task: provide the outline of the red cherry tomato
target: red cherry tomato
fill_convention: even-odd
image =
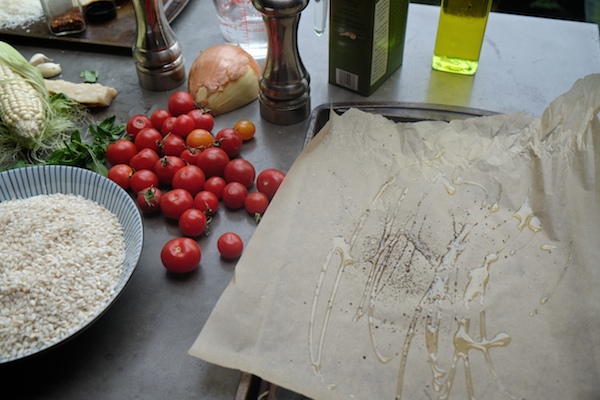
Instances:
[[[184,91],[179,91],[174,93],[169,97],[168,102],[168,109],[170,113],[174,116],[178,116],[184,114],[186,114],[191,111],[195,108],[194,100],[192,96],[188,92]]]
[[[139,152],[140,151],[145,148],[149,148],[153,150],[158,153],[160,153],[160,145],[162,138],[162,134],[157,130],[151,127],[142,129],[136,136],[134,142]]]
[[[155,187],[148,187],[138,192],[136,197],[137,203],[141,211],[146,214],[151,214],[156,213],[160,211],[160,204],[163,194],[161,190]]]
[[[163,136],[169,135],[167,134],[172,133],[175,121],[176,121],[176,117],[171,116],[165,119],[160,129],[159,128],[160,132]]]
[[[134,140],[137,134],[143,129],[149,127],[153,127],[152,121],[144,114],[136,114],[129,119],[126,125],[126,130],[130,138]]]
[[[133,169],[137,171],[145,169],[153,170],[156,163],[160,158],[154,149],[146,148],[141,150],[135,155],[131,159],[129,164]]]
[[[227,183],[222,177],[218,176],[212,176],[205,181],[204,190],[211,192],[216,195],[218,199],[221,199],[223,190]]]
[[[198,160],[197,164],[204,172],[207,177],[218,176],[223,176],[223,174],[225,167],[230,160],[229,156],[227,154],[222,148],[218,147],[211,147],[206,149],[198,156]]]
[[[230,158],[234,158],[239,152],[242,146],[243,142],[242,137],[239,132],[232,128],[224,128],[219,131],[215,136],[215,145],[223,149],[227,153]]]
[[[143,169],[134,172],[131,177],[130,182],[130,187],[135,194],[147,188],[152,186],[156,187],[160,184],[157,175],[151,170]]]
[[[230,259],[234,259],[240,257],[243,251],[244,246],[241,238],[236,234],[232,232],[227,232],[220,236],[217,242],[217,246],[220,253],[223,258]]]
[[[172,179],[171,184],[173,188],[178,188],[187,190],[192,196],[194,196],[203,189],[205,182],[205,176],[202,170],[198,167],[194,165],[186,165],[175,172]]]
[[[202,235],[205,231],[207,224],[207,218],[204,212],[198,209],[191,208],[183,212],[178,221],[178,225],[183,235],[189,237],[196,237]]]
[[[254,215],[257,220],[262,216],[268,207],[269,201],[267,197],[264,193],[260,192],[253,192],[249,193],[245,199],[244,205],[246,209],[250,214]]]
[[[205,111],[199,109],[195,109],[187,113],[194,121],[196,129],[204,129],[210,132],[214,127],[214,123],[215,123],[213,115]]]
[[[136,146],[131,140],[125,139],[120,139],[108,145],[106,149],[106,158],[109,164],[113,166],[119,164],[130,164],[130,160],[139,152]]]
[[[247,188],[242,184],[238,182],[231,182],[226,185],[223,190],[222,195],[222,201],[228,208],[235,209],[243,208],[245,199],[248,193]]]
[[[172,133],[181,137],[184,138],[194,129],[195,125],[194,120],[189,115],[185,114],[180,114],[182,115],[177,116],[172,129]]]
[[[169,240],[161,251],[161,260],[164,266],[169,272],[179,274],[191,272],[197,268],[201,260],[201,249],[198,243],[193,239],[185,237],[180,237]]]
[[[150,117],[152,124],[154,128],[160,131],[162,128],[164,122],[167,118],[172,117],[171,113],[167,110],[163,109],[157,109],[152,113]]]
[[[181,158],[189,164],[192,165],[197,165],[199,156],[201,152],[201,149],[192,148],[190,147],[186,147],[179,156]]]
[[[178,220],[185,211],[193,207],[193,198],[190,193],[183,189],[172,189],[164,194],[160,202],[161,210],[166,217],[173,220]]]
[[[281,183],[285,177],[285,173],[279,170],[275,169],[266,169],[259,174],[256,181],[256,186],[258,191],[265,193],[270,201],[273,197],[278,189]]]
[[[129,165],[125,164],[118,164],[111,167],[108,172],[107,177],[125,190],[129,189],[131,176],[132,176],[134,171]]]
[[[235,158],[227,163],[224,169],[223,175],[226,182],[241,182],[247,189],[253,185],[256,174],[254,166],[248,161],[244,159],[240,158]]]
[[[182,152],[186,147],[184,139],[182,137],[172,133],[171,133],[164,136],[161,142],[162,153],[163,155],[180,156]]]
[[[215,214],[218,208],[219,202],[219,198],[213,193],[207,190],[203,190],[196,194],[194,198],[194,208],[199,210],[203,212],[207,215],[211,216]]]
[[[158,177],[160,184],[171,185],[173,177],[176,171],[177,171],[187,165],[181,158],[175,156],[171,156],[167,155],[160,158],[155,164],[153,170]]]

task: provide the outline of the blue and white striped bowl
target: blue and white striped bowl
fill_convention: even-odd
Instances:
[[[5,200],[22,199],[38,195],[59,193],[66,194],[80,195],[85,198],[96,202],[115,214],[123,228],[125,247],[125,257],[121,276],[111,297],[103,307],[67,337],[63,338],[60,342],[51,344],[15,358],[5,359],[0,358],[0,364],[31,356],[46,350],[63,342],[85,329],[96,320],[112,305],[128,283],[138,264],[142,251],[144,236],[142,216],[139,209],[129,193],[107,178],[90,170],[74,167],[59,165],[55,166],[38,166],[21,168],[0,172],[0,202]]]

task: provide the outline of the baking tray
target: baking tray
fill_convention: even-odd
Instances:
[[[117,18],[101,23],[88,23],[85,31],[79,34],[59,36],[52,35],[49,30],[45,19],[36,22],[25,28],[19,28],[0,30],[0,39],[17,44],[28,45],[34,45],[40,47],[62,47],[77,50],[100,51],[106,52],[127,54],[131,55],[136,33],[136,23],[132,0],[115,1],[117,8]],[[190,0],[163,0],[164,9],[167,20],[171,23],[183,10]]]
[[[311,113],[304,144],[305,147],[312,139],[326,124],[329,120],[332,111],[340,115],[352,108],[356,108],[365,112],[381,115],[395,122],[446,121],[485,116],[497,115],[497,112],[471,108],[420,103],[394,102],[340,102],[317,106]],[[304,396],[268,382],[252,374],[242,372],[235,398],[235,400],[311,400]]]
[[[381,115],[396,122],[443,121],[448,121],[456,119],[465,119],[475,117],[488,116],[497,114],[496,112],[472,108],[421,103],[399,102],[337,102],[339,103],[323,104],[318,106],[312,111],[306,136],[304,146],[322,129],[329,120],[331,111],[340,115],[352,108],[356,108],[362,111]]]

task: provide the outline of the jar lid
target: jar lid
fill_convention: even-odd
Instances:
[[[85,6],[85,15],[88,22],[96,23],[103,22],[110,20],[116,17],[117,12],[115,4],[113,1],[95,1]]]

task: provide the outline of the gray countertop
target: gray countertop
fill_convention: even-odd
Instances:
[[[206,363],[186,354],[233,274],[235,263],[222,260],[216,253],[216,240],[221,232],[233,230],[249,241],[255,226],[253,219],[242,210],[238,212],[221,212],[213,222],[213,233],[200,241],[204,255],[200,268],[189,276],[179,277],[168,276],[160,263],[159,252],[168,237],[177,235],[177,226],[157,217],[145,218],[145,244],[139,266],[120,298],[104,316],[83,333],[61,346],[38,357],[0,367],[0,380],[4,393],[13,393],[17,399],[234,399],[241,373]],[[311,77],[311,107],[334,102],[392,101],[466,107],[503,113],[524,112],[539,117],[552,100],[569,89],[578,78],[600,71],[600,52],[598,26],[594,24],[491,13],[478,71],[474,77],[453,75],[432,70],[430,65],[437,26],[439,7],[410,4],[403,66],[376,92],[367,98],[327,83],[327,35],[318,36],[312,31],[313,3],[302,14],[299,35],[299,49],[302,60]],[[121,123],[136,113],[148,114],[156,108],[165,108],[169,93],[146,92],[139,87],[132,58],[126,55],[55,47],[43,48],[21,43],[16,46],[27,58],[41,50],[63,66],[63,79],[78,81],[80,71],[98,69],[101,83],[118,89],[119,95],[108,109],[93,111],[97,119],[114,114]],[[310,120],[291,126],[272,125],[260,119],[257,101],[236,111],[217,117],[215,128],[231,126],[239,119],[249,119],[257,123],[256,139],[244,145],[241,156],[253,162],[258,170],[271,167],[287,170],[302,149]],[[187,68],[202,49],[222,42],[211,0],[192,0],[172,25],[182,46]]]

